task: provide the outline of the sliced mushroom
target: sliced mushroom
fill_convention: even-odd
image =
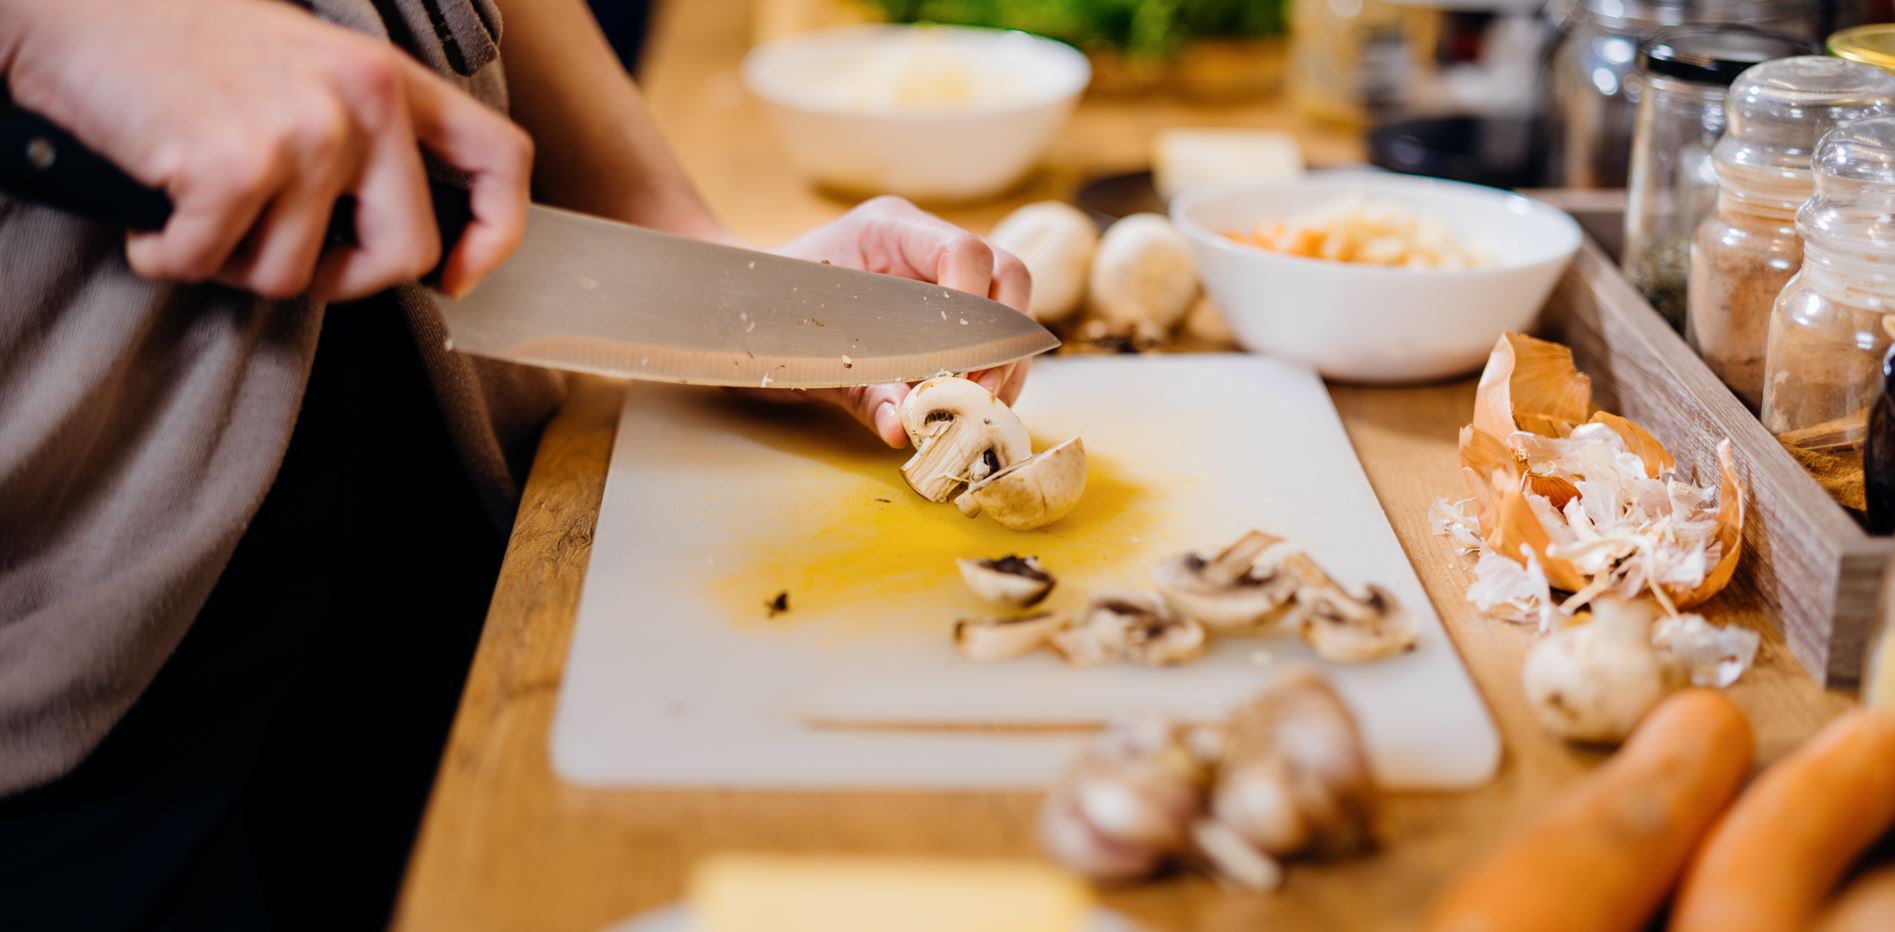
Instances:
[[[1358,728],[1346,705],[1319,674],[1300,668],[1277,678],[1264,692],[1234,713],[1230,719],[1225,761],[1211,794],[1212,816],[1266,853],[1279,857],[1297,853],[1346,854],[1371,845],[1378,798]]]
[[[1297,578],[1262,560],[1266,553],[1284,542],[1280,537],[1253,530],[1217,554],[1186,553],[1160,564],[1154,571],[1154,583],[1168,605],[1177,613],[1215,630],[1260,630],[1276,619],[1292,599],[1298,584]]]
[[[1015,530],[1030,530],[1050,524],[1070,513],[1082,495],[1086,485],[1087,459],[1081,438],[1073,438],[973,482],[954,502],[970,518],[984,513],[1003,526]]]
[[[921,496],[935,502],[947,502],[970,483],[978,482],[1028,458],[1032,444],[1023,424],[1013,412],[990,392],[968,379],[941,376],[921,383],[911,391],[901,406],[902,422],[916,453],[900,468],[904,477]]]
[[[1194,621],[1176,616],[1158,599],[1144,593],[1110,593],[1093,598],[1080,623],[1053,636],[1052,645],[1067,663],[1076,666],[1090,666],[1121,660],[1130,660],[1156,666],[1185,662],[1201,655],[1206,647],[1206,635],[1202,626]]]
[[[1010,555],[997,559],[962,559],[955,561],[965,582],[983,600],[1006,607],[1028,608],[1042,601],[1055,586],[1055,578],[1043,569],[1037,558]]]
[[[1054,612],[1043,612],[1021,617],[956,621],[953,637],[956,648],[961,655],[973,660],[986,661],[1010,659],[1036,650],[1067,625],[1067,616]]]
[[[1292,554],[1283,560],[1280,567],[1298,580],[1294,607],[1286,620],[1323,659],[1340,663],[1364,663],[1413,649],[1419,635],[1412,619],[1394,596],[1382,587],[1370,584],[1361,598],[1345,590],[1303,554]]]

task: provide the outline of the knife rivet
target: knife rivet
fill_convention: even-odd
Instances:
[[[55,162],[57,155],[57,149],[52,141],[42,136],[36,136],[27,142],[25,153],[28,164],[36,170],[45,170],[50,168]]]

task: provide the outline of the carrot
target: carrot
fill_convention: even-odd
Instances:
[[[1838,718],[1795,752],[1766,769],[1707,838],[1687,874],[1669,928],[1675,932],[1807,929],[1812,925],[1825,898],[1858,855],[1895,823],[1895,714],[1859,708]]]
[[[1818,932],[1887,932],[1895,918],[1895,868],[1882,868],[1851,883],[1842,896],[1826,909],[1818,926]]]
[[[1722,692],[1689,689],[1669,697],[1646,716],[1619,753],[1549,805],[1521,831],[1466,873],[1435,903],[1423,928],[1429,932],[1508,932],[1512,930],[1605,932],[1641,929],[1661,905],[1699,839],[1740,788],[1751,767],[1755,740],[1744,714]]]

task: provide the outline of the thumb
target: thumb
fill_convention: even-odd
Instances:
[[[908,444],[907,435],[901,423],[899,408],[910,387],[902,383],[890,383],[826,390],[816,393],[823,401],[843,408],[892,448],[900,449]]]

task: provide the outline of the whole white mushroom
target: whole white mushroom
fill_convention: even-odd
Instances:
[[[1088,286],[1089,304],[1095,314],[1108,324],[1126,329],[1147,322],[1168,330],[1176,327],[1188,313],[1198,293],[1198,276],[1185,239],[1165,217],[1148,212],[1124,217],[1106,230],[1094,255]]]
[[[1088,273],[1099,238],[1092,220],[1079,209],[1058,201],[1044,201],[1024,205],[999,222],[988,238],[991,244],[1020,258],[1032,275],[1031,314],[1044,323],[1057,323],[1067,319],[1082,305]]]
[[[1652,611],[1648,604],[1604,599],[1594,605],[1590,622],[1552,632],[1528,653],[1522,674],[1528,699],[1544,726],[1566,740],[1587,743],[1617,743],[1626,739],[1643,715],[1688,678],[1680,666],[1654,649],[1651,642]]]

